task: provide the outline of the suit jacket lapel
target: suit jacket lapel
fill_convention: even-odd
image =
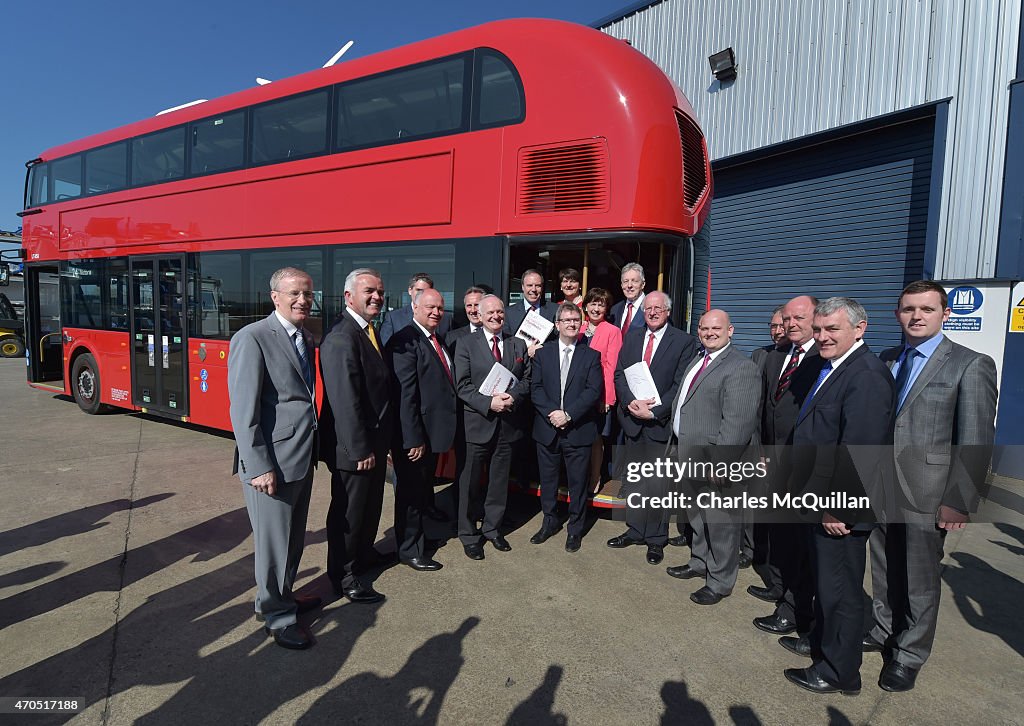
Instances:
[[[725,358],[733,352],[730,349],[717,356],[709,362],[708,367],[697,377],[683,402],[684,404],[698,389],[701,385],[708,377],[711,372],[720,365]],[[694,360],[694,365],[700,365],[703,361],[703,356],[697,356]],[[687,376],[694,366],[692,364],[687,371]]]
[[[445,372],[442,362],[439,358],[438,353],[429,339],[421,334],[417,337],[420,339],[419,343],[427,352],[428,357],[433,359],[433,363],[439,370],[439,372],[444,379],[449,380],[450,384],[454,385],[453,381],[454,377],[454,372],[452,368],[453,362],[449,363],[449,368],[451,375]],[[443,339],[435,332],[435,337],[443,351],[445,346]]]
[[[292,366],[301,379],[305,382],[305,378],[294,342],[287,333],[283,326],[273,312],[268,319],[269,326],[287,359],[291,361]],[[307,357],[311,349],[310,339],[304,333],[304,340],[307,346]]]
[[[871,354],[864,345],[849,357],[838,367],[833,370],[828,377],[816,392],[811,401],[803,410],[803,414],[798,418],[798,422],[804,419],[824,398],[830,389],[835,383],[845,372],[851,363],[865,353]]]

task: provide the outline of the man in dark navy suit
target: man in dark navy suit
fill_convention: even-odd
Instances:
[[[656,291],[643,297],[645,327],[631,330],[624,339],[614,376],[617,401],[617,416],[624,433],[627,458],[647,457],[657,450],[664,452],[671,435],[671,409],[688,364],[694,356],[697,346],[695,337],[670,325],[671,299],[664,292]],[[628,531],[607,541],[609,547],[620,548],[646,543],[648,548],[647,562],[656,566],[663,560],[663,550],[668,538],[668,524],[662,517],[640,510],[627,510]],[[655,399],[636,399],[626,382],[625,369],[641,361],[646,362],[661,400],[660,405],[655,405]]]
[[[600,354],[586,345],[577,344],[582,315],[575,303],[565,302],[558,307],[556,321],[559,336],[557,341],[547,343],[535,354],[532,370],[531,396],[534,407],[533,437],[536,443],[540,475],[542,509],[544,514],[541,529],[529,540],[534,544],[542,544],[561,529],[557,514],[557,497],[561,465],[564,460],[569,493],[569,516],[565,549],[573,553],[580,549],[584,526],[591,450],[598,433],[598,404],[602,399],[604,388]]]
[[[410,304],[388,312],[381,326],[380,335],[381,346],[386,346],[392,335],[412,324],[414,314],[412,301],[416,294],[425,290],[434,288],[434,283],[431,277],[425,272],[418,272],[411,276],[407,292],[410,299]],[[438,331],[442,338],[447,335],[451,327],[451,319],[446,315],[442,320]]]
[[[522,290],[524,298],[523,303],[509,304],[505,312],[505,320],[503,334],[507,336],[514,336],[528,313],[534,311],[553,323],[558,305],[544,300],[544,277],[539,271],[531,269],[524,272],[522,279]],[[531,346],[531,358],[535,348]],[[553,331],[549,339],[554,335]]]
[[[607,318],[609,322],[619,328],[624,338],[630,330],[638,329],[644,326],[643,308],[645,280],[643,267],[637,263],[628,263],[622,267],[620,281],[624,299],[612,306]]]
[[[457,401],[454,385],[453,365],[438,331],[444,315],[444,302],[440,293],[431,288],[415,293],[413,304],[414,316],[412,324],[394,334],[384,350],[393,376],[393,400],[398,419],[391,451],[395,472],[395,531],[400,561],[418,571],[441,570],[441,564],[429,557],[423,523],[424,511],[431,501],[438,455],[451,449],[457,433]]]
[[[826,497],[870,498],[869,507],[842,499],[827,499],[820,509],[812,511],[813,523],[809,525],[816,585],[815,623],[810,638],[811,667],[784,670],[788,680],[811,692],[856,695],[860,690],[864,615],[863,590],[867,539],[878,518],[871,505],[877,507],[893,488],[892,449],[895,412],[895,387],[888,367],[873,355],[862,340],[867,324],[867,313],[856,300],[835,296],[816,305],[812,327],[823,365],[798,414],[793,439],[794,448],[790,490]],[[786,642],[799,640],[788,635]]]
[[[444,338],[447,344],[449,353],[454,356],[457,345],[461,339],[482,329],[483,325],[479,310],[480,299],[487,293],[482,287],[472,286],[465,291],[463,300],[464,308],[468,321],[468,325],[452,329]]]

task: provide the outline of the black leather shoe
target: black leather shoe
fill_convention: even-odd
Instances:
[[[295,623],[285,627],[277,629],[264,628],[265,632],[274,638],[275,643],[283,648],[299,650],[307,649],[313,645],[313,641],[308,631],[299,624]]]
[[[425,557],[415,557],[401,561],[402,563],[417,571],[436,571],[442,569],[443,565],[440,563],[428,557],[424,556]]]
[[[384,600],[385,596],[372,588],[356,581],[352,585],[342,588],[341,594],[353,603],[368,604],[380,602]]]
[[[560,530],[556,529],[551,529],[542,527],[538,532],[533,535],[530,539],[530,544],[542,544],[556,534]]]
[[[781,599],[783,595],[781,592],[767,588],[758,586],[751,585],[746,588],[747,593],[758,599],[768,602],[774,603]]]
[[[512,547],[502,535],[498,534],[492,538],[487,538],[497,551],[507,552],[512,550]]]
[[[628,532],[612,538],[607,541],[607,546],[613,548],[625,548],[634,545],[638,545],[642,543],[641,541],[630,538]]]
[[[810,643],[807,635],[801,636],[782,636],[778,641],[781,646],[798,656],[811,658],[812,656]]]
[[[435,506],[432,505],[425,508],[423,512],[428,518],[436,522],[441,522],[441,523],[449,521],[447,515],[441,510]]]
[[[648,564],[655,565],[660,564],[663,560],[664,555],[663,552],[663,546],[657,545],[648,545],[648,548],[646,556],[646,560]]]
[[[881,688],[890,692],[906,692],[914,688],[919,669],[912,668],[896,661],[890,661],[883,666],[878,683]]]
[[[687,564],[686,565],[667,567],[666,572],[672,577],[680,579],[688,579],[700,577],[705,577],[706,573],[698,572],[694,570]]]
[[[821,694],[840,693],[853,697],[861,692],[859,687],[852,689],[842,689],[831,684],[821,677],[813,667],[799,669],[785,669],[784,674],[787,679],[799,686],[812,692]]]
[[[666,541],[668,545],[676,547],[681,547],[688,546],[689,543],[687,539],[684,535],[679,535],[671,537]]]
[[[714,605],[720,602],[725,596],[711,590],[707,585],[699,589],[690,595],[690,599],[695,603],[701,605]]]
[[[565,546],[565,550],[568,552],[573,553],[577,552],[581,548],[582,538],[578,535],[568,535]]]
[[[785,635],[796,631],[796,623],[785,618],[777,614],[773,613],[772,615],[762,617],[754,618],[752,622],[755,627],[762,631],[778,635]]]
[[[474,560],[482,560],[485,558],[483,547],[480,543],[464,544],[464,551],[467,557]]]
[[[752,558],[748,555],[744,553],[741,553],[738,558],[738,569],[744,569],[749,568],[752,564]]]
[[[883,644],[874,639],[870,634],[866,634],[863,638],[862,643],[862,650],[864,653],[877,652],[881,653],[884,649]]]

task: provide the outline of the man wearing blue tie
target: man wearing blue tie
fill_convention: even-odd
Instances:
[[[986,477],[993,442],[996,405],[996,370],[992,358],[944,338],[941,327],[950,314],[945,288],[932,281],[917,281],[905,287],[895,312],[904,334],[905,345],[882,352],[881,359],[893,370],[898,397],[894,447],[899,503],[898,514],[873,532],[870,541],[872,569],[874,627],[864,640],[866,649],[884,651],[887,658],[878,683],[884,690],[898,692],[913,689],[918,672],[929,656],[935,633],[941,586],[941,563],[946,532],[964,527]]]

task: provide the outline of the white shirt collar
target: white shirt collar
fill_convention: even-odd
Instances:
[[[359,315],[350,307],[347,304],[345,307],[345,311],[359,324],[360,328],[364,330],[368,327],[369,323]]]
[[[570,352],[574,352],[577,343],[572,343],[568,345],[564,344],[559,338],[558,342],[559,346],[559,358],[563,357],[567,348]]]
[[[274,313],[290,338],[293,338],[298,329],[294,324],[289,321],[275,309]]]
[[[417,321],[414,318],[413,323],[416,327],[420,329],[423,334],[428,338],[432,337],[436,333],[432,333],[423,326]]]
[[[706,350],[706,355],[709,355],[710,361],[714,361],[718,356],[726,351],[731,346],[731,342],[722,348],[716,351],[709,353],[708,354]]]
[[[864,345],[863,339],[862,339],[855,342],[851,348],[841,357],[832,361],[832,369],[834,370],[840,366],[847,358],[859,348]]]

